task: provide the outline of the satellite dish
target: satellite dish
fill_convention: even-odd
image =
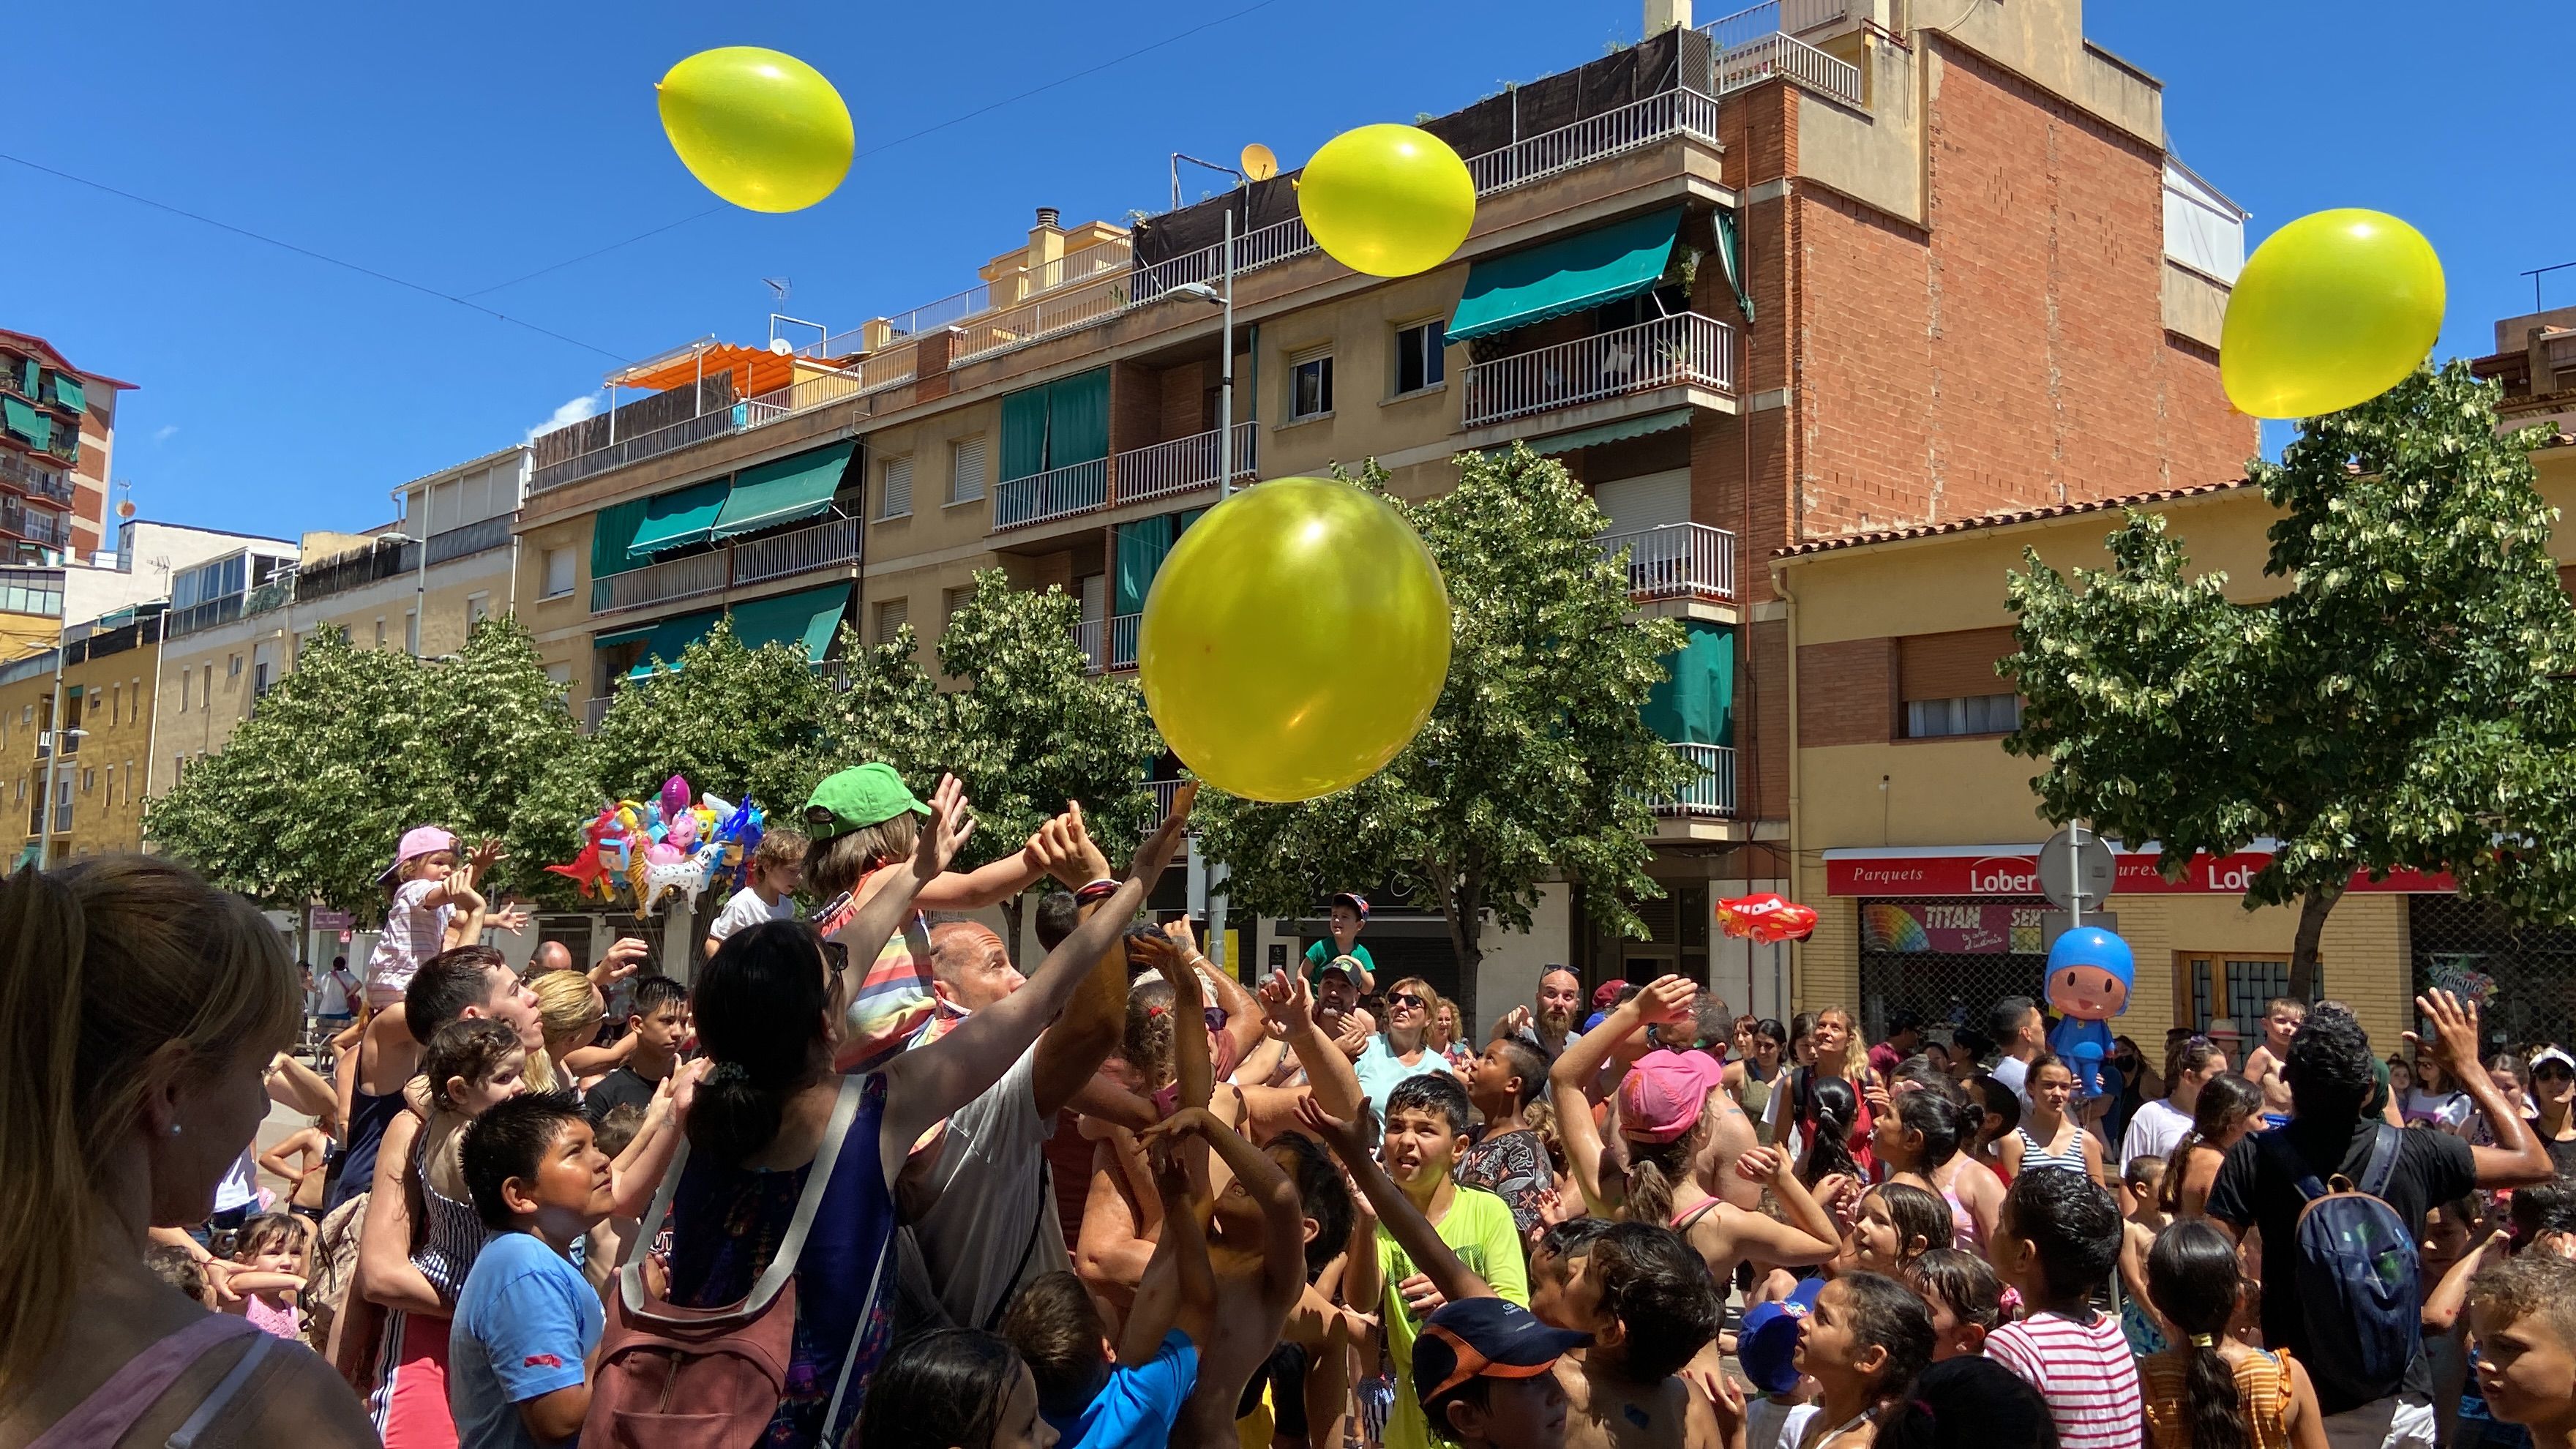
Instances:
[[[120,501],[117,507],[117,512],[120,519],[130,519],[135,516],[136,510],[135,506],[130,499]]]
[[[768,345],[768,349],[772,354],[780,356],[788,356],[793,354],[795,348],[786,338],[772,338]]]
[[[1262,181],[1275,177],[1279,169],[1276,157],[1268,147],[1259,143],[1252,143],[1243,148],[1240,158],[1242,172],[1251,181]]]

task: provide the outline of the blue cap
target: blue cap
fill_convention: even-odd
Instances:
[[[1473,1377],[1529,1378],[1547,1371],[1565,1351],[1590,1344],[1590,1334],[1548,1327],[1526,1309],[1496,1296],[1446,1302],[1427,1318],[1413,1347],[1412,1370],[1418,1397],[1427,1410],[1431,1402]]]
[[[1818,1277],[1803,1280],[1787,1300],[1758,1304],[1744,1314],[1738,1334],[1738,1358],[1748,1380],[1765,1393],[1783,1393],[1794,1389],[1801,1375],[1793,1360],[1802,1321],[1809,1313],[1826,1280]]]

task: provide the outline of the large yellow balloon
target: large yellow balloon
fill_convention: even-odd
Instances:
[[[1445,262],[1468,235],[1475,213],[1475,187],[1468,170],[1452,148],[1428,132],[1406,125],[1374,124],[1342,133],[1315,153],[1298,178],[1297,194],[1301,216],[1326,254],[1357,272],[1386,277],[1412,276]]]
[[[830,195],[845,177],[853,156],[854,132],[849,112],[830,82],[808,64],[782,53],[758,47],[725,47],[694,54],[675,65],[657,86],[659,113],[670,142],[693,175],[724,200],[757,212],[790,212],[810,206]]]
[[[1310,477],[1260,483],[1219,505],[1183,533],[1155,579],[1141,622],[1139,676],[1152,716],[1171,748],[1201,779],[1235,794],[1266,801],[1302,800],[1344,789],[1381,769],[1402,751],[1426,721],[1446,679],[1452,618],[1440,572],[1421,540],[1385,500],[1345,483]]]
[[[2445,308],[2445,280],[2437,254],[2420,232],[2395,217],[2367,209],[2335,209],[2300,217],[2273,233],[2248,260],[2229,299],[2222,332],[2221,377],[2230,400],[2239,410],[2263,418],[2302,418],[2332,412],[2367,401],[2395,385],[2423,361],[2438,338]]]

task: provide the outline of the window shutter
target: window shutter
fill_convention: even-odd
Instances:
[[[1903,637],[1898,640],[1900,699],[1906,702],[1977,697],[2015,693],[2015,681],[1995,673],[1995,662],[2017,651],[2010,626]]]
[[[986,461],[987,448],[985,438],[978,436],[955,443],[952,448],[952,471],[948,501],[953,504],[983,499],[985,495]]]
[[[890,519],[908,516],[912,511],[912,458],[906,456],[886,460],[883,471],[883,486],[879,519]]]
[[[908,598],[878,601],[875,605],[875,639],[880,645],[893,643],[898,633],[908,621]]]

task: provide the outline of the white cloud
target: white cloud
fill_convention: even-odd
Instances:
[[[180,431],[179,426],[174,424],[163,425],[156,429],[152,435],[152,441],[157,444],[168,440]]]
[[[581,395],[569,400],[557,407],[547,419],[527,430],[526,440],[530,442],[540,435],[599,414],[605,405],[602,395],[594,392]]]

